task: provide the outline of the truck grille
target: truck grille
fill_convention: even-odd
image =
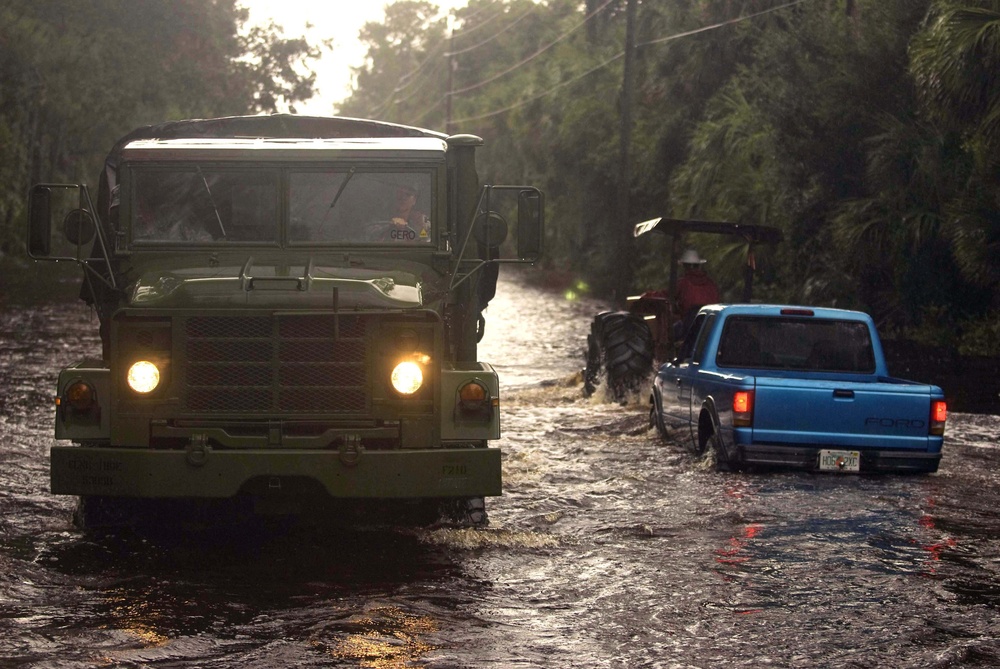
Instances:
[[[203,316],[188,318],[185,324],[186,382],[185,409],[197,413],[250,413],[289,414],[320,413],[358,413],[367,411],[366,321],[359,317],[293,315],[289,316]]]

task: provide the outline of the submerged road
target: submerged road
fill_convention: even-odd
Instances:
[[[48,494],[47,453],[52,443],[52,396],[58,369],[84,355],[100,354],[95,320],[81,304],[5,305],[0,316],[0,632],[0,668],[130,667],[612,668],[665,667],[1000,667],[1000,417],[957,413],[950,417],[941,472],[926,477],[844,476],[795,473],[720,474],[676,444],[662,442],[647,425],[645,397],[623,406],[583,396],[577,376],[590,319],[599,306],[528,287],[506,274],[488,316],[480,358],[494,363],[501,377],[505,495],[489,501],[491,525],[483,530],[364,527],[329,532],[279,522],[168,531],[151,536],[123,532],[97,538],[83,536],[70,524],[73,500]]]

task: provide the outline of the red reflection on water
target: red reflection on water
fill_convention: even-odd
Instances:
[[[738,564],[750,560],[750,556],[742,554],[743,549],[746,547],[750,540],[754,538],[763,527],[759,524],[754,523],[745,526],[740,536],[734,536],[729,539],[727,548],[720,548],[715,550],[716,557],[716,561],[723,564]]]
[[[927,553],[927,562],[925,575],[930,576],[935,575],[944,550],[955,547],[958,542],[952,537],[945,537],[933,542],[920,544],[921,549]],[[927,530],[936,530],[935,518],[929,513],[925,512],[918,520],[918,525]],[[935,499],[932,497],[927,499],[927,506],[931,507],[935,507]]]

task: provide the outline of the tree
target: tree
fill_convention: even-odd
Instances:
[[[375,118],[407,124],[440,127],[444,125],[443,95],[445,91],[446,60],[443,56],[448,45],[445,33],[446,21],[438,18],[439,10],[433,3],[420,0],[408,0],[386,5],[384,23],[368,22],[360,31],[359,40],[368,45],[366,60],[362,66],[354,69],[355,91],[339,110],[346,115]]]
[[[93,181],[105,154],[117,138],[136,126],[174,119],[274,111],[312,96],[313,75],[302,73],[303,66],[319,52],[301,39],[284,39],[275,25],[242,31],[248,14],[232,0],[95,0],[85,3],[68,0],[36,0],[0,5],[0,173],[0,255],[22,253],[24,200],[30,184],[40,181]]]
[[[956,261],[966,279],[977,286],[994,287],[1000,283],[1000,2],[993,0],[974,2],[939,0],[933,4],[926,27],[912,42],[912,69],[925,115],[949,140],[950,147],[959,157],[961,182],[950,184],[941,212],[954,245]],[[994,291],[994,300],[1000,299],[1000,291]]]

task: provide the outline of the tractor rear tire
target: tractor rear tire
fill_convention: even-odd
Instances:
[[[617,402],[626,401],[629,394],[637,392],[651,375],[654,352],[653,338],[648,326],[640,316],[626,312],[604,312],[595,317],[588,340],[587,367],[584,373],[584,391],[587,396],[593,393],[603,376],[608,397]]]

